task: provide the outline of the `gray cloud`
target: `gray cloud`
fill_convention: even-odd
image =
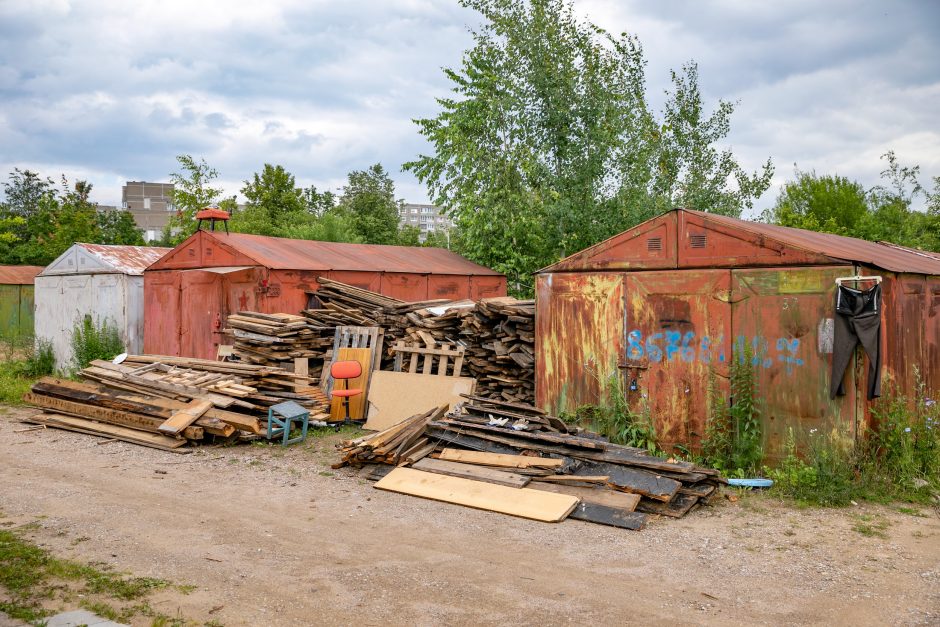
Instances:
[[[99,202],[116,202],[122,180],[164,180],[176,169],[175,154],[190,153],[217,167],[229,195],[266,162],[284,165],[301,183],[336,189],[348,171],[380,162],[395,174],[400,197],[423,200],[427,192],[408,174],[396,173],[402,163],[428,148],[410,120],[436,113],[435,99],[449,92],[440,67],[459,65],[462,51],[471,44],[467,29],[478,17],[449,1],[421,0],[335,2],[296,0],[262,3],[193,2],[133,3],[110,1],[39,0],[0,4],[0,172],[28,166],[55,177],[62,172],[94,181]],[[822,172],[837,172],[873,185],[882,166],[877,156],[893,147],[905,163],[921,163],[925,175],[940,174],[940,107],[940,46],[935,35],[940,24],[940,4],[925,2],[740,2],[575,0],[577,10],[611,32],[634,32],[644,44],[651,101],[658,104],[669,84],[669,70],[693,58],[699,63],[701,87],[708,103],[721,99],[738,102],[729,141],[745,166],[754,170],[770,155],[778,165],[777,185],[792,175],[792,163]],[[774,190],[761,203],[772,204]]]

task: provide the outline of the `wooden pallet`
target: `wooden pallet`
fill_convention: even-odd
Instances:
[[[333,380],[330,371],[341,348],[367,348],[371,350],[371,361],[373,370],[380,370],[385,330],[380,327],[337,326],[335,331],[333,348],[330,354],[324,359],[325,367],[321,377],[321,387],[328,396],[332,396]]]
[[[410,355],[408,372],[413,374],[418,372],[419,355],[423,357],[421,374],[436,374],[440,376],[460,377],[463,366],[465,351],[464,346],[451,347],[446,345],[439,348],[432,346],[421,346],[417,344],[408,345],[400,339],[393,348],[395,354],[394,367],[395,372],[402,372],[404,357]],[[437,363],[436,372],[434,366],[435,359]],[[454,362],[449,362],[452,357]]]

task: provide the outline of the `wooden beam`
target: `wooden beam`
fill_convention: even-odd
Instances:
[[[415,463],[410,467],[423,471],[456,477],[460,477],[517,488],[525,487],[529,483],[530,478],[522,475],[498,470],[491,468],[430,458],[425,458]]]

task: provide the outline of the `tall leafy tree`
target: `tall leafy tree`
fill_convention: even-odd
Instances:
[[[170,179],[174,186],[172,198],[176,211],[165,228],[161,243],[168,245],[178,244],[192,233],[195,215],[199,210],[216,203],[222,199],[223,189],[211,185],[219,175],[216,169],[208,165],[204,159],[197,161],[188,154],[177,155],[180,171],[170,174]]]
[[[307,211],[307,207],[302,190],[296,187],[295,178],[280,165],[275,166],[265,164],[261,173],[255,173],[251,180],[246,181],[241,190],[247,201],[247,207],[233,217],[231,226],[233,230],[239,230],[266,235],[279,235],[288,226],[310,221],[312,214]]]
[[[51,178],[43,177],[37,173],[27,169],[14,168],[13,172],[9,174],[9,180],[3,184],[4,196],[4,202],[0,204],[0,208],[7,216],[15,216],[28,217],[38,211],[43,200],[47,200],[55,195],[55,185]]]
[[[434,151],[404,165],[427,185],[436,203],[445,207],[461,229],[465,254],[522,282],[532,270],[611,235],[676,204],[736,215],[769,187],[771,163],[752,175],[743,170],[730,152],[715,147],[729,132],[733,104],[723,102],[708,116],[699,93],[697,67],[691,63],[673,75],[673,87],[660,120],[647,106],[643,51],[637,39],[627,35],[614,36],[587,22],[578,19],[569,0],[461,0],[462,5],[481,12],[485,24],[473,34],[475,45],[465,53],[460,69],[444,69],[453,86],[454,97],[438,99],[442,111],[434,118],[415,120]]]
[[[395,199],[394,183],[381,164],[376,164],[365,170],[350,172],[338,209],[348,215],[357,234],[365,243],[378,244],[396,244],[398,240],[399,210],[401,203]]]
[[[881,156],[887,165],[881,173],[882,182],[866,191],[860,183],[835,175],[818,175],[814,172],[796,172],[796,179],[784,185],[773,207],[763,212],[762,220],[769,223],[843,235],[875,241],[886,241],[911,247],[940,251],[940,177],[934,177],[934,191],[923,188],[918,180],[920,166],[901,166],[893,150]],[[926,212],[914,208],[916,201],[926,199]]]
[[[762,221],[786,226],[850,236],[858,236],[863,222],[869,210],[867,192],[861,184],[838,175],[817,175],[815,171],[805,172],[797,170],[795,179],[784,184],[773,207],[762,213]]]

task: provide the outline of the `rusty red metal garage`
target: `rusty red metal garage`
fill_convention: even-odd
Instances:
[[[757,223],[679,208],[538,271],[536,279],[537,403],[554,413],[604,401],[610,387],[610,377],[619,377],[632,408],[650,410],[662,445],[698,446],[710,408],[709,382],[727,392],[730,361],[736,349],[748,345],[753,351],[764,411],[765,452],[770,460],[780,456],[790,427],[798,437],[812,429],[827,432],[834,428],[855,435],[870,418],[870,404],[863,391],[868,361],[859,347],[844,397],[829,398],[835,278],[860,274],[883,276],[882,371],[905,393],[912,393],[917,371],[930,390],[940,391],[940,256],[904,247]]]
[[[445,249],[336,243],[278,238],[236,233],[210,232],[199,230],[147,269],[144,274],[146,309],[145,352],[208,358],[215,356],[226,316],[240,310],[297,313],[309,306],[309,292],[318,289],[317,277],[326,277],[408,301],[443,298],[452,299],[479,298],[506,295],[506,280],[504,276]]]

